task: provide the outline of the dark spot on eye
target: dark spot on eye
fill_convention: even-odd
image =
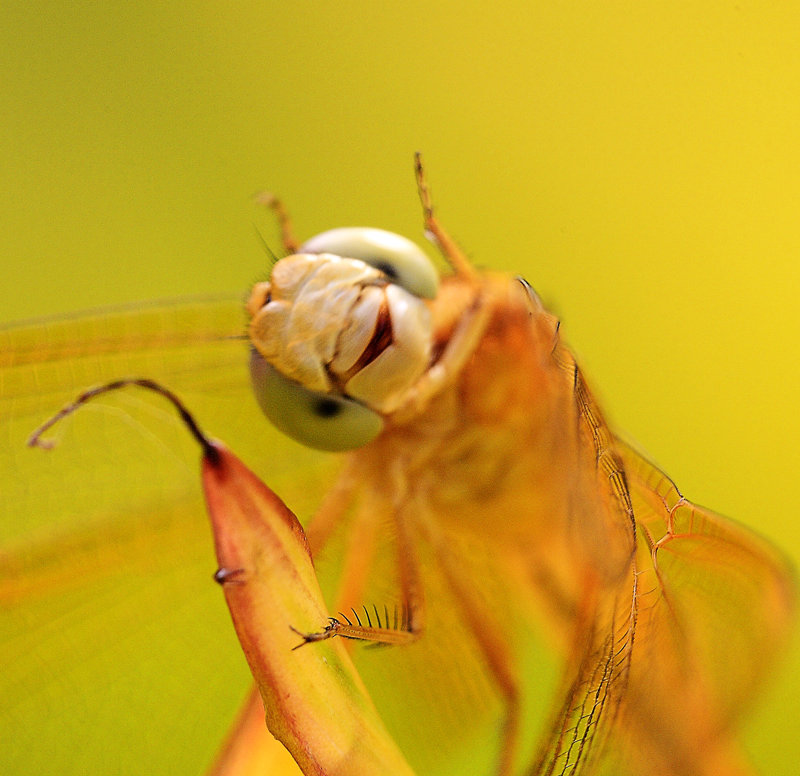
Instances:
[[[387,262],[378,260],[370,260],[368,263],[383,273],[392,280],[396,281],[399,276],[396,267]]]
[[[313,406],[313,411],[318,417],[325,418],[331,418],[336,416],[342,412],[343,408],[342,404],[333,399],[327,398],[323,398],[316,401]]]

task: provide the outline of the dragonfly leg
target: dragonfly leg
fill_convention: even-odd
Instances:
[[[291,218],[287,210],[282,201],[275,195],[269,192],[263,192],[256,197],[256,202],[267,207],[273,211],[277,220],[281,233],[282,244],[287,255],[292,255],[298,252],[300,244],[294,235]]]
[[[357,481],[352,464],[348,462],[339,473],[333,486],[327,493],[319,507],[305,528],[306,534],[312,557],[316,560],[352,502]]]
[[[370,609],[365,606],[361,610],[351,609],[349,613],[340,612],[320,631],[309,633],[296,632],[304,639],[300,645],[340,636],[349,639],[366,641],[378,644],[399,645],[412,643],[421,636],[425,625],[425,608],[419,569],[419,561],[408,524],[406,508],[398,508],[394,516],[396,535],[396,551],[401,597],[400,606],[390,611],[385,607],[382,613],[375,605]],[[360,562],[354,572],[347,568],[341,592],[345,594],[359,588],[363,589],[367,569],[366,562]],[[381,512],[379,505],[369,504],[362,511],[362,516],[373,515]],[[371,548],[367,548],[367,553],[371,556]]]
[[[425,176],[422,160],[420,153],[415,153],[415,171],[418,191],[423,210],[424,226],[426,232],[436,244],[444,256],[459,276],[477,280],[478,274],[469,259],[441,225],[435,215],[429,188]]]
[[[364,601],[369,575],[373,566],[375,558],[379,525],[374,511],[363,505],[354,516],[347,529],[347,543],[341,576],[338,581],[335,603],[335,611],[346,611],[352,602]],[[376,614],[375,619],[384,623],[390,620],[388,607],[382,618]]]

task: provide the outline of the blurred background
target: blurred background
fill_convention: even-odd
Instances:
[[[266,187],[279,193],[290,207],[301,237],[338,225],[375,225],[420,239],[420,216],[412,172],[412,152],[423,150],[439,217],[478,264],[523,273],[557,313],[615,427],[624,429],[670,473],[687,496],[755,527],[800,560],[796,494],[798,468],[800,289],[800,44],[800,9],[793,3],[710,2],[502,3],[490,10],[483,3],[241,2],[75,4],[31,1],[3,3],[0,13],[0,153],[5,201],[0,212],[0,320],[9,321],[141,300],[243,290],[265,274],[266,258],[253,225],[277,246],[271,222],[252,205],[252,194]],[[792,653],[745,727],[744,745],[765,774],[794,774],[799,750],[800,648]]]

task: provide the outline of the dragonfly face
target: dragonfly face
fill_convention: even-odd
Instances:
[[[426,225],[454,269],[439,282],[411,250],[409,264],[373,245],[361,251],[362,231],[336,231],[313,239],[276,265],[270,284],[256,286],[250,299],[251,372],[260,404],[281,429],[323,449],[353,449],[306,530],[323,575],[326,558],[332,613],[375,604],[378,623],[342,618],[340,635],[404,645],[388,650],[356,650],[357,662],[379,708],[419,773],[465,772],[457,757],[487,773],[594,773],[609,756],[617,768],[652,774],[741,774],[730,725],[755,690],[788,626],[793,594],[785,559],[767,543],[683,498],[670,480],[618,439],[607,426],[578,365],[560,338],[559,324],[524,285],[509,276],[479,273],[466,261],[434,217],[418,167]],[[227,381],[242,385],[247,354],[231,306],[221,304],[217,323],[193,329],[185,322],[172,329],[172,368],[160,378],[182,395],[200,418],[206,405],[218,402]],[[41,633],[69,591],[82,591],[75,564],[53,563],[44,551],[24,549],[6,587],[8,600],[28,598],[9,623],[22,623],[37,599],[50,607],[35,623]],[[21,380],[6,399],[19,417],[28,418],[35,386],[51,387],[50,410],[65,387],[21,335],[15,337],[8,374]],[[527,667],[536,616],[563,661],[562,678],[546,723],[532,711],[543,689]],[[196,525],[176,512],[162,532],[128,557],[143,564],[166,548],[181,555]],[[63,333],[60,352],[89,372],[114,330],[107,324],[80,341]],[[228,419],[216,428],[236,448],[253,432],[253,412],[233,390]],[[137,332],[129,318],[111,341],[141,369],[148,367],[147,323]],[[269,436],[270,459],[301,456],[301,450]],[[238,360],[237,377],[198,362],[213,350],[212,359]],[[75,540],[74,557],[90,559],[98,544]],[[40,370],[35,381],[24,384],[24,354]],[[272,471],[269,483],[291,503],[291,492]],[[80,476],[72,477],[65,492],[89,490]],[[298,499],[313,475],[293,477]],[[141,498],[140,479],[120,499]],[[208,403],[198,394],[197,375],[209,386]],[[104,449],[110,462],[121,448],[116,441]],[[129,588],[106,569],[98,577]],[[39,494],[38,510],[46,511],[47,494]],[[479,756],[468,747],[483,740]]]

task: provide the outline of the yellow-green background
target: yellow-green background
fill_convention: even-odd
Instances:
[[[689,497],[757,527],[799,559],[800,529],[797,502],[800,376],[797,339],[800,332],[800,8],[794,3],[715,2],[561,3],[368,2],[135,3],[10,2],[0,9],[0,165],[4,199],[0,212],[0,320],[15,319],[149,298],[243,289],[264,271],[265,258],[251,225],[260,219],[248,197],[267,186],[290,202],[301,236],[337,225],[363,223],[418,236],[420,220],[411,170],[412,151],[423,149],[441,218],[478,263],[522,271],[557,312],[612,418],[665,466]],[[765,774],[793,774],[798,765],[800,661],[797,648],[746,728],[746,745]]]

